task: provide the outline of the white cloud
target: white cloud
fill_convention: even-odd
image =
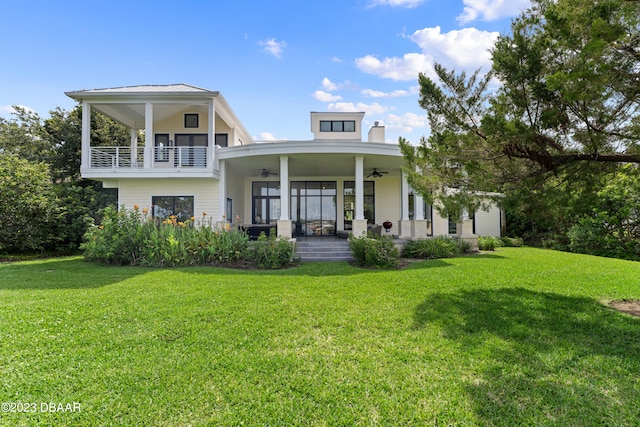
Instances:
[[[335,57],[335,56],[331,58],[331,62],[337,63],[341,63],[343,62],[341,58],[337,57]]]
[[[360,70],[366,73],[376,75],[383,78],[388,78],[397,81],[402,81],[417,80],[418,72],[425,72],[431,68],[432,61],[426,55],[418,53],[406,53],[402,58],[394,57],[381,60],[371,55],[356,59],[356,67]]]
[[[428,125],[426,114],[420,115],[408,112],[401,115],[389,114],[387,116],[387,127],[390,131],[394,131],[400,133],[410,133],[414,131],[414,129],[426,129]],[[409,142],[416,143],[420,141],[411,141]]]
[[[265,40],[260,42],[260,45],[264,47],[264,51],[269,53],[278,59],[282,59],[282,53],[285,46],[286,48],[286,41],[277,42],[273,37],[272,39]]]
[[[332,103],[328,105],[328,111],[347,112],[365,112],[367,115],[382,114],[388,110],[386,108],[377,103],[368,104],[362,103],[355,103],[340,102],[336,103]]]
[[[393,7],[399,7],[412,8],[422,4],[425,0],[374,0],[371,2],[371,6],[385,6],[387,5]]]
[[[15,110],[12,105],[3,105],[5,106],[0,106],[0,116],[4,116],[8,117],[13,114]],[[16,106],[21,108],[30,113],[37,113],[35,110],[29,107],[22,105],[16,105]]]
[[[514,16],[518,15],[521,11],[531,6],[531,0],[462,0],[465,6],[461,15],[456,18],[457,22],[461,24],[465,24],[478,19],[485,21],[491,21],[506,17]]]
[[[280,138],[276,138],[272,133],[266,132],[261,132],[258,136],[253,138],[257,141],[282,141],[287,139]]]
[[[443,64],[466,69],[475,69],[481,67],[489,70],[491,61],[490,51],[499,35],[499,32],[490,32],[479,30],[475,28],[465,28],[461,30],[454,30],[442,34],[440,26],[425,28],[416,32],[408,38],[415,43],[422,49],[424,54]]]
[[[410,91],[402,90],[395,90],[391,92],[386,92],[378,91],[371,89],[365,89],[360,92],[363,96],[378,98],[391,98],[402,97],[411,95]]]
[[[329,91],[334,91],[339,89],[339,86],[326,77],[322,79],[321,86],[325,89]]]
[[[408,53],[400,57],[388,57],[381,60],[374,56],[370,55],[356,59],[356,67],[363,72],[398,81],[416,81],[420,72],[435,78],[433,68],[434,61],[440,63],[447,67],[472,71],[478,68],[489,70],[491,66],[491,56],[490,51],[500,33],[483,31],[473,28],[468,28],[442,33],[440,26],[435,27],[419,30],[406,37],[421,47],[422,53]]]
[[[312,95],[314,98],[322,102],[334,102],[342,100],[342,97],[337,95],[333,95],[330,93],[320,90],[316,90]]]

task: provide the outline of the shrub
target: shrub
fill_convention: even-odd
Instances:
[[[464,242],[462,244],[453,238],[443,237],[439,237],[435,238],[410,240],[403,247],[402,256],[408,258],[429,259],[448,258],[460,255],[465,251]]]
[[[399,260],[399,253],[391,238],[387,236],[374,237],[370,234],[365,237],[354,237],[352,234],[349,238],[349,244],[355,263],[360,266],[378,268],[397,268]]]
[[[193,219],[180,223],[174,215],[161,222],[157,222],[149,217],[146,208],[141,211],[136,207],[132,210],[123,209],[119,212],[112,208],[105,209],[102,225],[91,227],[85,236],[85,242],[82,246],[86,260],[122,265],[139,265],[155,267],[166,267],[196,265],[228,265],[243,261],[247,258],[249,238],[246,233],[228,225],[218,229],[205,221],[198,221],[198,227]]]
[[[63,217],[61,208],[52,188],[50,175],[46,164],[30,162],[11,155],[5,154],[0,151],[0,217],[2,221],[0,228],[0,252],[19,253],[37,252],[54,249],[61,239],[56,232],[59,228]]]
[[[520,247],[524,246],[524,242],[522,238],[518,237],[514,238],[505,236],[500,238],[501,242],[504,247]]]
[[[502,247],[503,245],[502,240],[497,238],[493,236],[480,236],[478,239],[478,249],[486,251],[494,251],[498,247]]]
[[[109,206],[103,212],[103,218],[100,226],[91,226],[85,235],[85,242],[80,246],[84,251],[84,258],[88,260],[120,265],[135,265],[140,262],[143,252],[143,246],[145,242],[140,215],[137,210],[125,211],[119,211]]]
[[[263,231],[256,241],[251,243],[250,248],[250,260],[259,268],[263,268],[274,269],[287,267],[293,263],[295,252],[295,244],[287,240],[276,238],[275,229],[271,229],[269,238]]]

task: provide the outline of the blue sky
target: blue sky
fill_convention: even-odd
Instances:
[[[65,91],[147,84],[185,83],[221,92],[250,133],[257,139],[311,139],[309,111],[365,111],[365,130],[376,120],[385,125],[387,141],[395,142],[400,135],[415,143],[428,132],[425,112],[418,105],[417,77],[419,72],[431,75],[434,61],[461,70],[490,69],[488,50],[497,36],[508,32],[511,19],[529,5],[529,0],[276,0],[143,1],[130,0],[60,1],[10,1],[3,5],[0,17],[0,116],[10,118],[11,105],[25,106],[45,117],[56,107],[71,109],[76,104],[64,95]]]

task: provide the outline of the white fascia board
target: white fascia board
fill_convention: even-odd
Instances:
[[[253,156],[272,155],[303,154],[349,154],[372,155],[382,155],[398,157],[403,157],[398,145],[392,144],[375,143],[358,141],[358,142],[345,140],[337,141],[332,140],[326,141],[321,142],[313,141],[304,141],[268,143],[246,145],[235,147],[219,148],[216,154],[218,159],[229,159]]]
[[[81,176],[86,179],[105,180],[110,180],[126,178],[148,178],[169,179],[192,178],[206,178],[219,179],[219,175],[218,170],[205,169],[199,170],[186,170],[184,169],[171,171],[163,170],[149,170],[147,169],[138,171],[126,170],[123,168],[115,170],[107,169],[102,170],[90,169],[85,169],[81,170]]]

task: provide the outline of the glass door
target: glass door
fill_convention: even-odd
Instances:
[[[291,212],[293,235],[298,236],[327,236],[336,234],[337,204],[336,182],[318,181],[293,181],[291,184]]]

